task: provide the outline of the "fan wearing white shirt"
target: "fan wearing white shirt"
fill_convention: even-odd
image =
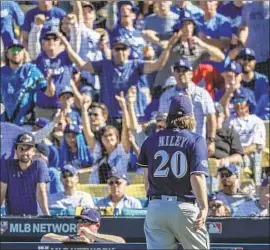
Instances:
[[[49,199],[48,204],[49,202],[49,208],[60,208],[67,209],[71,207],[75,208],[79,206],[82,207],[89,207],[94,208],[94,203],[91,195],[85,192],[76,190],[77,183],[79,182],[79,178],[78,173],[76,168],[75,168],[71,165],[67,165],[63,167],[61,175],[61,180],[64,186],[64,192],[59,192],[50,196]]]

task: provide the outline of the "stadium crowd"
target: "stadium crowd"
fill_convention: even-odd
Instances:
[[[175,1],[163,0],[127,1],[123,0],[95,1],[1,1],[1,172],[0,179],[2,212],[11,215],[37,214],[41,215],[66,214],[74,215],[77,207],[98,208],[103,215],[142,215],[146,213],[147,200],[143,184],[143,170],[135,163],[143,141],[150,135],[166,128],[166,117],[172,96],[183,94],[188,95],[192,101],[197,133],[206,139],[209,157],[209,216],[269,216],[269,127],[269,1]],[[164,147],[173,142],[163,141]]]

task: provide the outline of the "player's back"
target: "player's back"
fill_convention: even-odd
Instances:
[[[147,160],[149,175],[149,186],[148,195],[170,195],[183,197],[192,195],[191,191],[190,176],[191,172],[205,172],[207,176],[207,150],[204,138],[203,137],[188,130],[170,129],[165,129],[151,136],[146,140],[142,149],[145,153]],[[197,162],[199,158],[201,162]]]

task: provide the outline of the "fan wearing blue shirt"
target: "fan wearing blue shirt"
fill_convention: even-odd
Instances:
[[[23,25],[24,21],[24,14],[21,9],[17,2],[11,1],[2,1],[0,5],[1,17],[1,36],[3,40],[4,45],[4,49],[5,47],[8,41],[8,40],[17,38],[16,37],[15,33],[14,20],[16,24],[16,25],[20,27]]]
[[[130,48],[128,43],[120,37],[115,39],[112,50],[112,60],[105,59],[98,62],[86,62],[83,60],[74,52],[69,43],[64,36],[59,35],[66,48],[71,60],[80,68],[91,73],[96,73],[100,77],[101,91],[100,95],[101,97],[101,102],[105,104],[108,107],[111,118],[119,118],[123,116],[119,105],[114,97],[122,91],[126,93],[129,88],[133,85],[138,85],[141,75],[148,74],[161,69],[165,65],[172,47],[178,39],[178,34],[176,33],[170,40],[167,47],[160,56],[158,60],[154,61],[133,60],[129,60]]]
[[[121,1],[117,4],[119,16],[119,20],[115,27],[109,32],[110,37],[110,41],[112,41],[113,42],[116,37],[123,37],[127,42],[128,43],[131,50],[130,55],[130,59],[143,59],[143,49],[146,44],[146,43],[143,37],[142,38],[143,33],[139,30],[138,30],[134,27],[134,23],[136,19],[136,7],[132,1]]]
[[[42,30],[42,34],[41,38],[47,32],[51,30],[59,30],[60,19],[64,17],[67,14],[63,10],[57,7],[53,6],[53,1],[50,1],[38,0],[38,6],[26,12],[25,16],[25,20],[23,26],[22,25],[22,30],[24,45],[27,49],[28,47],[28,39],[29,33],[33,24],[35,20],[35,16],[41,14],[45,15],[46,19]]]
[[[31,120],[31,117],[27,117],[27,115],[32,113],[35,96],[37,91],[41,91],[45,96],[50,97],[54,96],[55,93],[53,84],[48,80],[48,84],[43,75],[40,71],[35,65],[30,63],[26,63],[26,53],[21,41],[15,40],[9,43],[7,47],[6,54],[6,65],[1,68],[1,86],[2,102],[5,106],[5,113],[1,117],[1,119],[7,121],[20,125],[24,124],[27,120]]]
[[[200,6],[201,8],[204,12],[204,16],[201,17],[197,20],[199,25],[199,29],[202,35],[203,40],[211,45],[215,46],[221,49],[228,49],[230,45],[230,40],[232,36],[232,29],[230,20],[224,16],[218,13],[217,12],[218,1],[200,1]]]
[[[0,204],[2,204],[5,198],[6,202],[6,215],[38,215],[40,209],[43,215],[50,215],[48,207],[46,185],[50,180],[47,166],[45,161],[41,159],[32,160],[35,154],[35,143],[34,136],[30,133],[23,133],[17,137],[15,145],[17,160],[7,160],[2,162],[0,170],[1,170],[0,181],[1,188],[0,199]]]

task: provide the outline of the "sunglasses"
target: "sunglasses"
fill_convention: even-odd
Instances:
[[[234,98],[232,99],[232,103],[235,103],[233,104],[238,103],[242,103],[246,101],[247,100],[243,97],[236,97],[238,98]]]
[[[89,116],[93,116],[98,117],[99,114],[97,113],[89,113]]]
[[[227,178],[232,176],[234,174],[230,173],[221,173],[220,176],[221,178],[225,178],[223,177]]]
[[[189,68],[183,67],[175,66],[177,67],[173,67],[173,71],[179,73],[185,73],[191,70],[187,69]]]
[[[251,61],[256,59],[254,57],[249,55],[245,55],[245,56],[239,58],[240,60],[247,61]]]
[[[95,222],[91,221],[87,219],[84,219],[80,218],[82,219],[78,219],[75,221],[79,224],[90,224],[88,225],[98,224]]]
[[[122,184],[124,182],[122,182],[118,180],[114,181],[109,181],[108,182],[107,181],[108,185],[113,186],[111,185],[116,184],[118,186]]]
[[[215,203],[217,204],[214,204],[208,207],[211,209],[218,209],[224,205],[220,203]]]
[[[52,36],[54,37],[45,37],[44,40],[48,41],[53,40],[55,41],[58,40],[60,39],[57,37]]]
[[[9,49],[9,52],[12,56],[13,55],[22,51],[24,49],[21,47],[13,47]]]
[[[128,49],[125,47],[117,47],[113,49],[117,52],[122,51],[126,51]]]

